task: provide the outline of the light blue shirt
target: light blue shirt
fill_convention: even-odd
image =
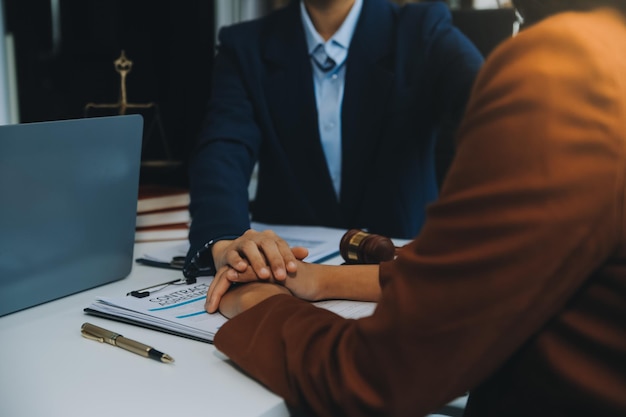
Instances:
[[[362,7],[362,0],[355,0],[353,7],[339,29],[326,43],[316,30],[309,16],[303,1],[300,2],[302,20],[304,28],[308,50],[310,57],[318,45],[322,44],[328,56],[336,62],[335,67],[327,72],[322,71],[311,59],[316,101],[318,113],[318,125],[321,141],[329,171],[338,200],[339,199],[341,188],[342,156],[341,117],[341,111],[345,81],[346,61],[348,50]]]

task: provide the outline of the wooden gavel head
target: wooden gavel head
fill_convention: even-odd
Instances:
[[[394,260],[396,248],[391,240],[387,237],[375,234],[371,234],[358,229],[350,229],[345,233],[340,242],[340,254],[347,264],[377,264],[384,261]]]

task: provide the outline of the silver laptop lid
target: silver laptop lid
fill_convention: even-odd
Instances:
[[[143,123],[142,117],[138,115],[106,117],[0,126],[0,316],[126,277],[132,267]]]

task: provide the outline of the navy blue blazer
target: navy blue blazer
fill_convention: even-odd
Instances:
[[[213,76],[212,95],[204,128],[190,166],[191,254],[213,238],[239,235],[249,228],[248,184],[255,162],[259,161],[258,188],[251,211],[253,220],[269,223],[330,226],[344,228],[366,228],[373,232],[395,237],[410,238],[417,234],[424,220],[426,205],[437,197],[434,150],[437,136],[450,136],[460,119],[475,76],[483,59],[473,44],[452,25],[449,10],[442,3],[423,3],[400,7],[385,0],[365,0],[348,53],[342,113],[342,181],[339,202],[335,195],[320,141],[312,72],[297,0],[263,18],[221,29]]]

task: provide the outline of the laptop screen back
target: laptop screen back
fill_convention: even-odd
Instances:
[[[140,115],[131,115],[0,126],[0,316],[126,277],[132,266],[143,122]]]

